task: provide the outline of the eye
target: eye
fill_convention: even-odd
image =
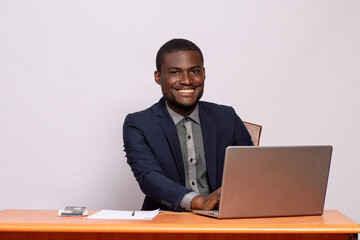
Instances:
[[[179,71],[175,70],[170,71],[171,74],[179,74]]]
[[[192,71],[193,74],[198,74],[200,71],[196,69],[195,69],[193,70]]]

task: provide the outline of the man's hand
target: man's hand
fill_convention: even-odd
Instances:
[[[195,210],[199,209],[203,210],[207,210],[218,209],[220,200],[221,187],[207,196],[201,195],[199,195],[193,198],[191,202],[191,209]]]

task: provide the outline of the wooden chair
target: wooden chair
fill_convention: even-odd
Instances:
[[[245,125],[247,129],[251,136],[251,138],[253,142],[254,146],[259,146],[260,137],[262,128],[262,126],[260,125],[255,124],[247,122],[243,122]]]

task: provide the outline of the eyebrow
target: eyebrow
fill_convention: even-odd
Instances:
[[[181,70],[181,68],[177,67],[169,67],[168,70]],[[189,68],[190,70],[198,68],[202,68],[201,67],[200,65],[197,65],[193,66]]]
[[[194,66],[190,68],[191,70],[197,68],[201,68],[201,66],[199,65],[195,65],[197,66]]]
[[[175,67],[169,67],[168,70],[181,70],[181,68]]]

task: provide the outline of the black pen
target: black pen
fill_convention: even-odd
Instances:
[[[133,211],[132,214],[133,217],[135,215],[135,211]]]

